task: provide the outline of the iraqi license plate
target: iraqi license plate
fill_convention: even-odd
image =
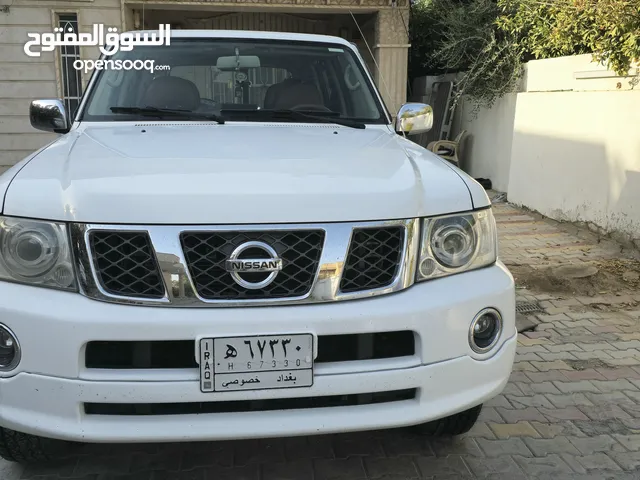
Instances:
[[[313,336],[309,334],[295,334],[291,335],[275,335],[219,338],[203,338],[199,340],[200,384],[202,392],[212,392],[307,387],[313,385]]]

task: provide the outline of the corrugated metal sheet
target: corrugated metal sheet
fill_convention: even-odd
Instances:
[[[379,66],[385,82],[378,81],[378,86],[389,110],[395,115],[400,107],[405,102],[406,96],[406,86],[408,54],[406,48],[398,47],[391,47],[387,48],[379,48],[376,55]]]
[[[199,23],[200,28],[235,30],[272,31],[298,33],[310,33],[323,34],[327,33],[327,22],[320,19],[307,18],[299,15],[275,13],[256,12],[254,13],[237,13],[223,14],[217,17],[211,18]]]

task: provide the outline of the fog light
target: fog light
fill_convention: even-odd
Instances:
[[[500,313],[496,310],[492,308],[488,308],[479,312],[475,317],[471,324],[469,332],[469,343],[472,349],[478,353],[485,353],[492,349],[498,341],[502,330],[502,319]]]
[[[11,371],[17,366],[20,361],[20,357],[21,357],[19,344],[13,332],[4,325],[0,324],[0,371]]]

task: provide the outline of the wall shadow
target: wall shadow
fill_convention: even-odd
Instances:
[[[610,232],[620,232],[640,241],[640,157],[633,160],[632,156],[621,156],[602,143],[540,135],[515,131],[513,137],[508,196],[509,200],[528,207],[557,220],[591,222]]]

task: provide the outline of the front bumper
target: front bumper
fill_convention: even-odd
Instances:
[[[0,377],[0,424],[11,429],[48,437],[93,442],[182,441],[298,435],[395,427],[425,422],[459,412],[483,402],[499,393],[507,382],[514,358],[516,342],[514,284],[509,272],[500,263],[492,267],[418,284],[404,291],[365,300],[298,306],[192,309],[143,307],[102,303],[74,294],[4,283],[0,285],[0,294],[5,300],[0,307],[0,320],[16,334],[22,348],[22,361],[16,370]],[[318,364],[313,387],[283,390],[206,393],[200,392],[197,370],[102,370],[85,368],[84,353],[88,341],[196,339],[200,336],[233,336],[306,332],[321,335],[382,332],[407,329],[416,333],[415,355],[400,358]],[[416,388],[416,395],[412,399],[386,403],[306,409],[220,413],[160,415],[93,415],[85,413],[84,403],[181,403],[314,397],[381,392]],[[468,329],[475,314],[486,307],[494,307],[502,313],[504,326],[501,339],[493,350],[483,355],[474,353],[468,345]]]

